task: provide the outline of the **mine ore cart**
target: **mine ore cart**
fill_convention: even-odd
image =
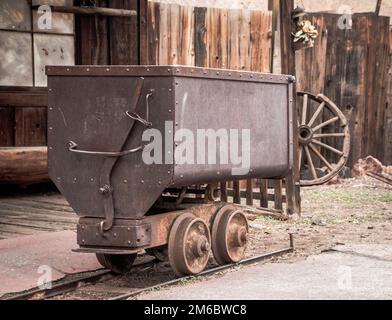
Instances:
[[[78,251],[96,254],[102,265],[120,273],[128,271],[138,254],[144,250],[160,259],[168,259],[176,275],[198,274],[205,269],[212,250],[215,259],[220,265],[237,262],[243,259],[248,240],[249,228],[246,216],[238,207],[216,200],[220,190],[213,187],[217,182],[259,178],[284,178],[293,168],[293,151],[292,112],[294,78],[290,76],[175,66],[77,66],[73,67],[47,67],[49,98],[48,128],[49,170],[51,178],[80,218],[77,228]],[[182,164],[177,162],[174,156],[178,143],[173,137],[178,130],[185,129],[195,134],[198,129],[218,130],[223,129],[250,130],[250,168],[244,176],[233,176],[233,164]],[[162,163],[147,164],[143,159],[143,151],[149,145],[141,138],[147,129],[173,133],[172,138],[164,136],[162,140],[164,153]],[[194,194],[192,201],[185,201],[185,195]],[[195,186],[208,185],[206,191]],[[204,199],[200,194],[204,192],[208,195]]]

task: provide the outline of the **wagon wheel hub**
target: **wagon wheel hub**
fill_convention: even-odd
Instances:
[[[299,140],[300,144],[305,145],[309,145],[312,141],[314,133],[313,132],[312,128],[306,125],[302,125],[299,129]]]
[[[306,92],[298,92],[299,109],[298,120],[299,158],[299,164],[301,173],[308,170],[310,177],[302,178],[300,182],[301,186],[307,186],[320,185],[326,183],[338,175],[345,165],[348,159],[350,148],[350,134],[348,122],[341,110],[329,99],[321,94],[316,96]],[[318,165],[325,167],[325,174],[317,170]]]
[[[194,256],[201,257],[206,254],[205,253],[210,251],[210,245],[208,241],[207,237],[203,236],[199,236],[195,241],[194,239],[193,249]]]

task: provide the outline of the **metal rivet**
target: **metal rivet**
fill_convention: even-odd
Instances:
[[[115,237],[117,237],[117,234],[115,233],[112,235]]]
[[[68,69],[67,67],[66,71],[70,71],[69,67]]]
[[[94,178],[91,178],[90,181],[93,182],[94,180]]]
[[[171,174],[171,171],[168,171],[168,174]]]
[[[143,180],[141,180],[141,182],[143,185],[145,181]]]
[[[167,111],[170,113],[173,111],[170,109]]]
[[[126,179],[122,182],[125,184],[129,183],[128,182]]]
[[[51,92],[53,90],[50,88],[47,90]]]
[[[158,184],[161,185],[163,183],[160,181],[158,181]]]
[[[131,241],[128,241],[129,246],[131,243]]]
[[[53,147],[49,147],[49,150],[53,150]]]
[[[218,170],[217,175],[220,175],[220,172]]]
[[[91,70],[88,68],[86,68],[86,71],[89,72]]]
[[[99,235],[98,233],[95,234],[97,238]]]
[[[50,107],[49,110],[52,111],[53,109],[53,107]]]
[[[131,231],[131,228],[127,228],[127,231]]]
[[[80,227],[82,228],[80,229],[85,230],[85,227],[83,226]]]
[[[109,71],[111,70],[108,68],[106,68],[107,73]]]
[[[85,240],[82,240],[82,243],[85,243]]]
[[[53,128],[51,127],[49,127],[49,130],[53,130]]]
[[[185,177],[182,175],[179,177],[182,179]]]
[[[130,69],[128,68],[126,68],[126,71],[130,71]]]
[[[57,180],[60,181],[62,179],[59,177],[57,177]]]
[[[217,72],[217,75],[221,74],[219,73],[221,72]]]

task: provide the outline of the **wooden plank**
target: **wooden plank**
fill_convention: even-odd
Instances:
[[[233,198],[234,196],[233,202],[237,204],[241,204],[241,197],[240,182],[238,181],[234,181],[233,184],[234,193]]]
[[[207,40],[207,55],[208,57],[207,66],[211,68],[227,68],[228,62],[228,28],[228,11],[223,9],[213,8],[207,8],[207,24],[206,28]]]
[[[168,65],[171,59],[170,48],[170,25],[171,21],[170,16],[170,12],[171,4],[161,3],[159,4],[160,10],[159,33],[159,56],[158,65]]]
[[[195,65],[199,67],[205,67],[207,64],[207,60],[206,37],[206,18],[207,8],[202,8],[196,7],[195,10]]]
[[[238,22],[241,16],[241,10],[230,10],[228,13],[228,48],[229,46],[228,53],[229,69],[238,70],[240,69],[240,27]]]
[[[180,23],[181,21],[180,30],[180,39],[181,43],[180,48],[181,55],[179,59],[180,64],[188,66],[195,66],[195,22],[194,7],[182,6],[180,8]]]
[[[275,180],[274,183],[274,206],[276,210],[282,210],[283,208],[283,185],[282,180]]]
[[[75,18],[76,30],[76,64],[85,65],[105,65],[110,63],[109,37],[108,30],[108,17],[96,16],[77,15]],[[107,0],[97,0],[96,5],[100,7],[107,7]]]
[[[170,65],[176,65],[180,64],[182,47],[180,46],[181,42],[180,36],[181,32],[180,25],[181,20],[180,19],[180,6],[175,4],[170,4],[169,8],[170,28],[169,33],[168,31],[169,37],[169,61],[168,61]]]
[[[42,146],[46,145],[47,119],[47,111],[45,107],[41,108],[15,108],[15,146]]]
[[[13,108],[5,107],[0,107],[0,147],[14,146],[14,118],[15,114]]]
[[[239,37],[239,70],[251,71],[251,43],[250,34],[251,36],[250,27],[251,15],[249,10],[241,10],[239,22]]]
[[[222,182],[220,183],[221,197],[221,201],[224,202],[228,202],[227,185],[227,183],[226,182]]]
[[[139,14],[138,28],[139,44],[139,51],[138,55],[139,55],[138,63],[142,65],[149,65],[148,61],[149,53],[148,49],[149,47],[149,31],[150,25],[148,24],[149,18],[148,19],[149,11],[149,0],[138,0]]]
[[[246,194],[246,201],[247,205],[252,206],[253,206],[254,199],[253,196],[253,180],[249,179],[248,181],[247,179]]]
[[[252,11],[250,19],[250,30],[251,52],[251,70],[257,72],[271,72],[271,61],[272,39],[271,35],[272,21],[272,12]]]
[[[264,208],[268,208],[269,207],[268,202],[268,180],[264,179],[263,178],[260,182],[260,207]]]
[[[141,51],[141,57],[146,60],[146,65],[156,65],[159,63],[159,59],[160,39],[159,41],[160,33],[160,7],[159,3],[153,2],[148,2],[147,29],[147,53],[143,54]]]
[[[15,91],[9,90],[11,91],[0,91],[0,107],[38,107],[47,106],[47,91],[38,91],[34,92],[28,91]]]
[[[125,17],[112,17],[108,19],[109,32],[110,36],[109,38],[110,54],[110,64],[115,65],[136,65],[139,63],[138,50],[139,41],[138,36],[138,20],[137,16]],[[131,0],[111,0],[109,3],[111,8],[125,9],[132,10],[137,10],[137,1]]]

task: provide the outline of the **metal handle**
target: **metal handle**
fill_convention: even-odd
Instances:
[[[135,113],[131,113],[128,111],[127,110],[126,115],[132,119],[141,123],[145,126],[148,127],[152,127],[152,123],[149,120],[149,101],[152,96],[153,96],[153,92],[152,92],[146,95],[146,119],[143,119],[141,116],[134,112]]]
[[[130,154],[138,152],[143,150],[143,146],[134,149],[118,152],[101,152],[95,151],[77,150],[78,145],[75,142],[71,141],[69,143],[69,151],[72,152],[80,154],[97,156],[114,157],[121,157]]]

